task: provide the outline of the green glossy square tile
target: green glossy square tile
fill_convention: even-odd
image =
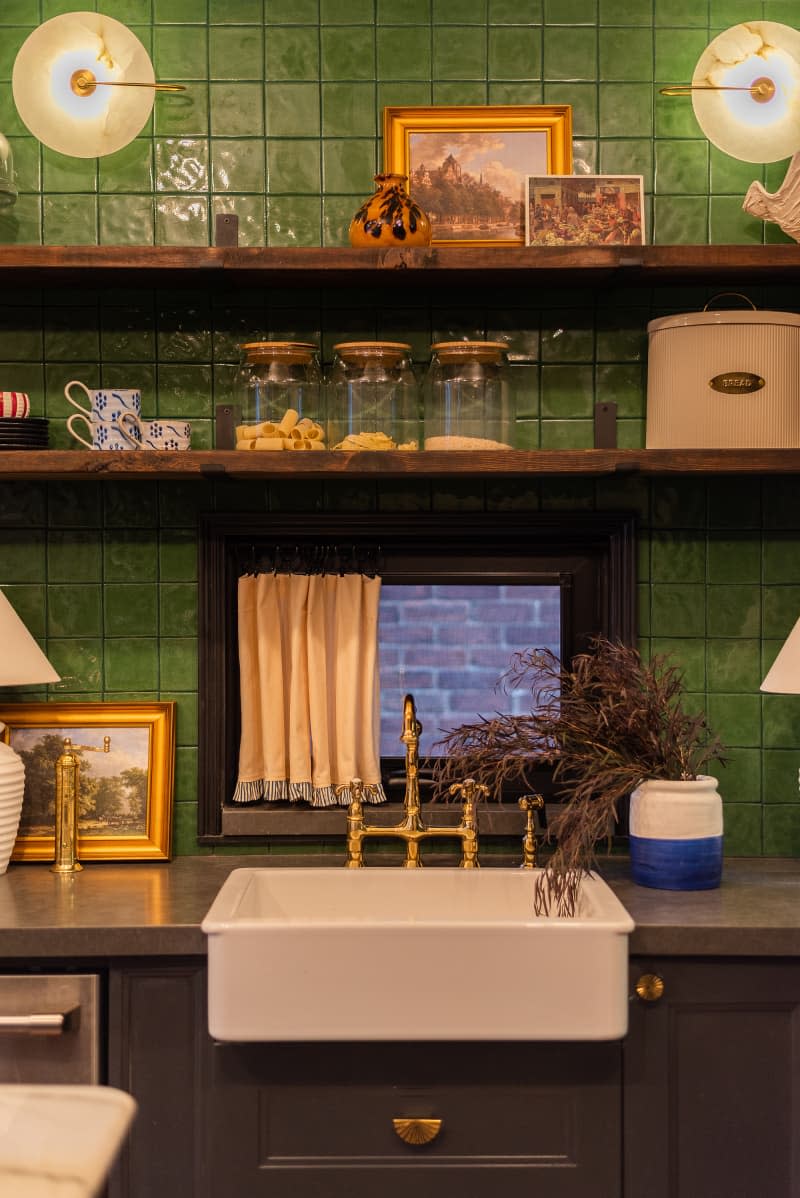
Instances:
[[[319,195],[321,174],[319,142],[310,140],[280,140],[267,142],[267,174],[270,194],[302,194]]]
[[[600,79],[606,83],[610,81],[650,81],[652,77],[653,45],[653,35],[649,29],[626,28],[601,28],[599,32],[599,61]]]
[[[208,71],[208,29],[203,25],[198,24],[187,30],[184,25],[156,25],[153,30],[153,59],[157,78],[165,81],[206,80]]]
[[[655,189],[660,194],[705,194],[708,189],[708,143],[704,141],[666,141],[660,140],[656,142],[655,157]]]
[[[187,91],[178,95],[164,95],[155,106],[153,112],[154,128],[156,136],[190,136],[207,135],[209,128],[209,87],[195,81]],[[246,131],[231,127],[233,120],[231,116],[231,124],[224,131],[234,135]],[[219,87],[224,85],[213,85]]]
[[[198,595],[196,585],[189,583],[164,583],[159,588],[160,633],[162,637],[179,637],[193,636],[197,635],[198,609]]]
[[[377,30],[377,78],[385,80],[429,80],[431,73],[431,45],[430,30],[426,28],[414,28],[388,27]]]
[[[101,357],[106,362],[139,362],[155,360],[155,342],[154,319],[152,310],[131,305],[130,307],[105,307],[101,309]],[[124,202],[122,197],[115,197],[112,202]],[[129,202],[130,197],[124,199]]]
[[[373,0],[320,0],[320,23],[324,25],[331,24],[355,24],[364,23],[373,24],[375,16]]]
[[[797,502],[797,484],[794,478],[776,476],[772,477],[766,476],[763,481],[763,520],[765,528],[784,529],[800,529],[800,513]]]
[[[191,532],[176,530],[162,530],[159,547],[160,582],[188,582],[197,580],[197,546],[195,534]]]
[[[198,745],[199,737],[198,697],[196,693],[167,691],[162,687],[159,693],[159,698],[163,701],[176,701],[176,745],[180,748]]]
[[[103,544],[103,573],[106,582],[156,581],[158,575],[158,549],[156,535],[151,531],[129,531],[120,528],[105,534]]]
[[[31,530],[20,531],[0,528],[0,562],[2,562],[2,583],[17,583],[40,582],[45,580],[45,539],[43,531]]]
[[[158,611],[157,606],[158,590],[155,584],[134,583],[132,584],[106,584],[104,591],[104,632],[106,636],[115,637],[142,636],[155,634],[158,630]]]
[[[3,583],[2,592],[26,627],[30,634],[41,642],[46,634],[46,590],[44,584],[37,584],[10,585]]]
[[[433,77],[438,80],[484,80],[487,75],[487,45],[486,33],[484,29],[467,26],[452,25],[433,29],[433,60],[432,69]]]
[[[78,196],[74,193],[66,196],[46,195],[43,202],[43,230],[45,243],[51,245],[92,245],[98,243],[98,217],[97,198],[93,195]]]
[[[671,196],[657,196],[654,201],[654,221],[653,244],[706,244],[708,240],[708,198],[701,196]]]
[[[726,766],[716,762],[709,763],[707,772],[718,779],[720,792],[725,804],[734,803],[752,804],[760,801],[762,790],[761,781],[762,751],[754,747],[725,747]]]
[[[797,695],[765,694],[761,697],[763,716],[763,743],[765,747],[795,749],[800,748],[800,699]]]
[[[103,666],[104,686],[106,690],[154,691],[158,689],[159,672],[158,667],[158,640],[153,637],[106,638],[104,645],[104,662]]]
[[[102,632],[102,617],[101,613],[102,599],[100,586],[91,584],[51,584],[48,588],[47,632],[49,636],[56,637],[87,636],[99,636]]]
[[[596,390],[595,401],[600,402],[613,402],[617,404],[617,412],[618,418],[644,417],[645,413],[646,399],[646,378],[643,366],[638,364],[604,364],[596,366]]]
[[[709,634],[714,636],[750,638],[759,636],[761,625],[761,591],[758,585],[736,584],[718,585],[712,584],[707,587],[707,614]]]
[[[375,148],[373,140],[343,139],[327,139],[322,143],[324,188],[326,192],[334,192],[367,195],[374,189],[373,178],[376,169],[375,158]],[[349,212],[348,223],[355,210],[354,206]]]
[[[768,856],[776,856],[795,857],[800,855],[800,805],[795,804],[779,804],[765,807],[763,813],[763,853]]]
[[[591,25],[597,23],[598,13],[598,0],[544,0],[544,22],[549,25]]]
[[[763,587],[763,636],[783,639],[789,634],[800,613],[800,586],[768,586]]]
[[[160,192],[182,192],[205,191],[208,187],[208,140],[198,138],[168,138],[159,140],[155,144],[156,190]]]
[[[545,27],[543,38],[543,79],[548,80],[593,80],[597,78],[597,31],[592,28],[577,28],[570,30],[566,37],[564,30],[554,27]]]
[[[197,802],[176,802],[174,807],[173,826],[173,856],[206,856],[213,855],[214,850],[208,846],[199,844],[197,838]]]
[[[35,327],[24,327],[28,318],[22,318],[18,312],[5,311],[0,319],[0,361],[4,362],[36,360],[41,361],[43,357],[43,334],[38,318],[35,323]],[[7,374],[4,368],[3,375]]]
[[[710,691],[735,692],[757,692],[763,676],[761,672],[761,648],[759,640],[721,639],[713,637],[707,641],[708,687]]]
[[[589,420],[574,419],[566,420],[543,419],[541,423],[541,449],[571,449],[590,448],[593,443],[593,422]]]
[[[44,312],[45,337],[44,342],[46,359],[76,362],[86,360],[97,360],[99,356],[99,332],[96,325],[97,316],[96,309],[76,305],[72,307],[60,307],[46,308]],[[60,372],[62,377],[65,373],[64,367],[54,367],[48,370],[48,392],[52,371]],[[61,388],[70,380],[65,377]]]
[[[501,105],[536,104],[544,102],[543,85],[539,83],[526,80],[519,80],[515,81],[495,82],[489,81],[486,91],[487,102],[491,105]]]
[[[265,24],[268,26],[272,24],[316,24],[319,20],[319,0],[265,0]]]
[[[626,309],[616,304],[612,304],[597,313],[596,344],[596,361],[601,362],[643,362],[646,358],[647,346],[646,315],[637,309]]]
[[[265,127],[263,87],[257,83],[215,82],[210,85],[209,93],[210,101],[210,128],[212,135],[230,138],[242,137],[247,138],[263,136]],[[202,124],[197,132],[205,132],[206,126]]]
[[[707,20],[706,4],[697,4],[696,0],[655,0],[654,7],[654,22],[656,26],[668,27],[681,26],[706,26]]]
[[[709,39],[705,31],[701,29],[678,29],[670,28],[655,30],[655,56],[654,63],[655,79],[666,84],[685,83],[691,80],[696,63],[706,46]],[[680,106],[684,103],[681,97],[663,97],[673,105]]]
[[[787,534],[774,533],[765,535],[763,543],[763,552],[764,582],[768,584],[777,583],[800,583],[800,534],[785,533]]]
[[[550,82],[544,85],[542,99],[545,104],[570,104],[572,108],[573,132],[575,137],[595,137],[598,132],[598,90],[595,84],[581,83]]]
[[[236,23],[262,25],[264,5],[263,0],[209,0],[209,24],[215,24]]]
[[[594,398],[593,373],[592,366],[543,366],[541,373],[541,413],[543,418],[586,418],[592,414]]]
[[[377,0],[377,25],[416,24],[424,24],[429,23],[431,18],[432,0],[403,0],[402,5],[398,5],[396,0]]]
[[[47,576],[50,584],[69,582],[93,582],[100,581],[102,574],[102,551],[99,533],[95,531],[70,530],[66,531],[50,529],[47,539]]]
[[[704,589],[701,584],[661,583],[653,587],[651,604],[652,634],[661,637],[701,637],[705,635]]]
[[[272,83],[268,82],[266,86],[266,129],[269,136],[278,137],[319,136],[321,120],[321,96],[319,83]]]
[[[592,362],[594,353],[594,327],[591,313],[586,310],[548,310],[543,316],[541,334],[541,357],[543,362]]]
[[[438,24],[485,24],[487,17],[487,0],[433,0],[432,19],[434,26]]]
[[[31,0],[4,0],[0,15],[0,25],[30,25],[32,19],[39,15],[32,11]]]
[[[159,360],[165,362],[210,362],[212,352],[211,313],[206,295],[201,294],[191,298],[184,296],[173,304],[165,299],[157,312],[157,343]]]
[[[0,526],[29,528],[46,525],[47,515],[47,493],[46,484],[40,483],[15,481],[0,483]]]
[[[243,26],[234,27],[210,27],[209,32],[209,78],[214,79],[225,79],[240,81],[253,79],[264,80],[264,39],[261,27],[255,28]]]
[[[600,144],[600,152],[599,167],[600,173],[620,175],[642,175],[643,185],[645,191],[651,190],[653,183],[653,155],[652,144],[647,138],[633,138],[626,139],[601,139]]]
[[[196,529],[199,513],[211,511],[214,505],[214,490],[212,482],[165,482],[159,484],[159,509],[161,529]]]
[[[155,483],[129,482],[115,482],[109,484],[104,492],[104,519],[106,528],[155,528],[157,524],[157,492]]]
[[[375,84],[371,83],[323,83],[322,88],[322,132],[325,137],[376,136]]]
[[[743,478],[730,479],[724,478],[711,478],[709,485],[708,500],[709,528],[757,529],[761,522],[761,487],[760,480]]]
[[[740,582],[761,582],[761,545],[758,537],[743,533],[735,536],[722,537],[718,534],[713,534],[709,537],[708,548],[708,578],[711,583]]]
[[[716,146],[710,146],[710,169],[711,191],[716,194],[730,194],[739,197],[740,201],[753,179],[760,177],[760,165],[740,161],[722,152]]]
[[[729,806],[724,806],[724,852],[726,856],[735,857],[739,856],[748,857],[762,855],[762,835],[761,831],[762,813],[761,805],[757,803],[736,803]]]
[[[800,790],[798,783],[797,747],[786,749],[765,749],[762,754],[763,770],[763,802],[768,803],[787,803],[800,801]]]
[[[266,185],[264,147],[263,143],[258,139],[240,140],[211,139],[211,177],[213,189],[218,192],[263,193]]]
[[[102,484],[95,483],[52,482],[48,484],[48,521],[50,528],[82,528],[99,529],[102,519]]]
[[[482,80],[477,80],[473,82],[452,82],[434,81],[432,85],[432,100],[435,105],[451,106],[456,105],[482,105],[488,103],[488,90],[486,82]]]
[[[756,747],[761,744],[761,700],[759,695],[733,694],[709,694],[707,704],[707,712],[709,724],[713,728],[724,744],[734,746]]]
[[[268,244],[274,246],[286,245],[309,246],[319,246],[321,238],[321,200],[317,197],[279,197],[270,198],[268,214]]]
[[[159,369],[158,415],[187,419],[210,419],[213,414],[214,399],[211,367],[207,365],[183,365],[162,365]]]
[[[364,197],[363,191],[360,195],[342,196],[323,196],[323,223],[322,244],[326,246],[345,246],[349,244],[348,233],[349,223]]]
[[[656,137],[671,138],[698,138],[702,132],[694,115],[691,103],[685,104],[680,97],[665,97],[656,89],[654,97],[654,125]],[[678,79],[666,82],[680,82]]]
[[[287,28],[267,29],[266,40],[266,78],[272,81],[285,80],[295,82],[314,80],[320,78],[320,41],[318,29],[312,28]]]
[[[56,152],[43,145],[42,150],[42,190],[49,193],[72,193],[76,192],[91,193],[97,191],[98,183],[98,160],[73,158]]]
[[[705,692],[706,682],[706,642],[701,638],[667,638],[653,637],[650,644],[651,658],[658,656],[664,658],[666,667],[677,667],[682,677],[684,689],[689,692],[700,693]]]
[[[208,201],[203,197],[184,199],[176,197],[168,197],[157,201],[156,208],[155,243],[159,245],[207,246],[209,242]]]
[[[198,6],[196,0],[153,0],[153,13],[154,21],[164,23],[196,23],[198,19]]]
[[[701,534],[685,531],[654,532],[651,545],[652,577],[655,582],[705,582],[705,560],[706,550],[705,537]]]
[[[110,193],[151,193],[154,187],[153,150],[150,138],[137,138],[128,145],[114,154],[99,160],[99,184],[101,192]]]
[[[54,697],[60,692],[77,695],[86,692],[98,692],[102,687],[103,646],[101,640],[82,637],[78,639],[64,639],[50,638],[47,643],[47,657],[62,680],[52,685],[50,689]]]
[[[99,211],[100,243],[107,245],[152,245],[155,239],[154,200],[149,196],[123,195],[99,196]]]
[[[650,25],[652,19],[650,5],[641,4],[641,0],[599,0],[599,20],[601,25],[609,26],[614,25]]]
[[[710,224],[710,240],[712,244],[761,244],[763,239],[764,222],[748,215],[742,209],[742,196],[711,196],[710,200],[709,218]]]
[[[529,28],[497,28],[489,30],[488,55],[488,66],[489,74],[494,80],[511,79],[527,80],[540,78],[542,66],[542,40],[539,27],[533,26]]]
[[[192,637],[166,637],[162,635],[159,644],[159,654],[161,686],[170,690],[192,690],[197,688],[197,639]]]

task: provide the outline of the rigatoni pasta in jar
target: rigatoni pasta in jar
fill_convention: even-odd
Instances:
[[[236,448],[244,450],[318,450],[326,448],[323,387],[317,347],[310,343],[281,341],[248,342],[241,346],[245,360],[238,376],[237,398],[242,410],[242,423],[236,428]]]

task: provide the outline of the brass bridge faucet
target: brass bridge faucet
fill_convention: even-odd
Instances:
[[[363,867],[363,841],[370,837],[393,837],[406,842],[405,868],[421,868],[420,841],[434,838],[459,838],[462,845],[461,868],[478,868],[478,837],[476,815],[476,804],[481,796],[488,794],[488,787],[471,779],[449,786],[450,795],[461,794],[462,812],[460,823],[456,826],[444,827],[426,824],[421,817],[419,783],[419,742],[423,726],[416,716],[413,696],[405,695],[403,711],[403,730],[400,738],[406,747],[406,781],[403,805],[404,817],[397,825],[384,826],[364,824],[363,804],[364,791],[370,789],[358,778],[352,779],[349,787],[337,787],[338,795],[350,789],[352,799],[348,808],[347,822],[346,869]]]
[[[110,752],[110,736],[104,736],[102,750],[96,746],[74,745],[69,737],[63,740],[63,751],[55,763],[56,788],[55,811],[55,862],[49,869],[56,874],[67,875],[79,872],[83,868],[77,859],[77,838],[78,806],[80,787],[80,760],[75,751],[101,751],[106,753]]]

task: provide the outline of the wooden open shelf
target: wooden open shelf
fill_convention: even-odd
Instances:
[[[282,479],[397,479],[498,476],[528,478],[562,475],[607,476],[719,474],[800,474],[800,449],[705,450],[693,449],[659,450],[610,450],[606,449],[466,452],[323,452],[316,454],[279,454],[217,450],[175,452],[111,451],[106,452],[55,450],[0,452],[0,480],[128,479],[147,480]]]

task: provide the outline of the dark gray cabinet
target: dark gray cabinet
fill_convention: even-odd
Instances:
[[[792,959],[632,959],[632,994],[638,978],[652,972],[663,979],[664,994],[655,1002],[632,1001],[629,1033],[624,1043],[624,1193],[627,1198],[796,1198],[800,1195],[800,961]]]

